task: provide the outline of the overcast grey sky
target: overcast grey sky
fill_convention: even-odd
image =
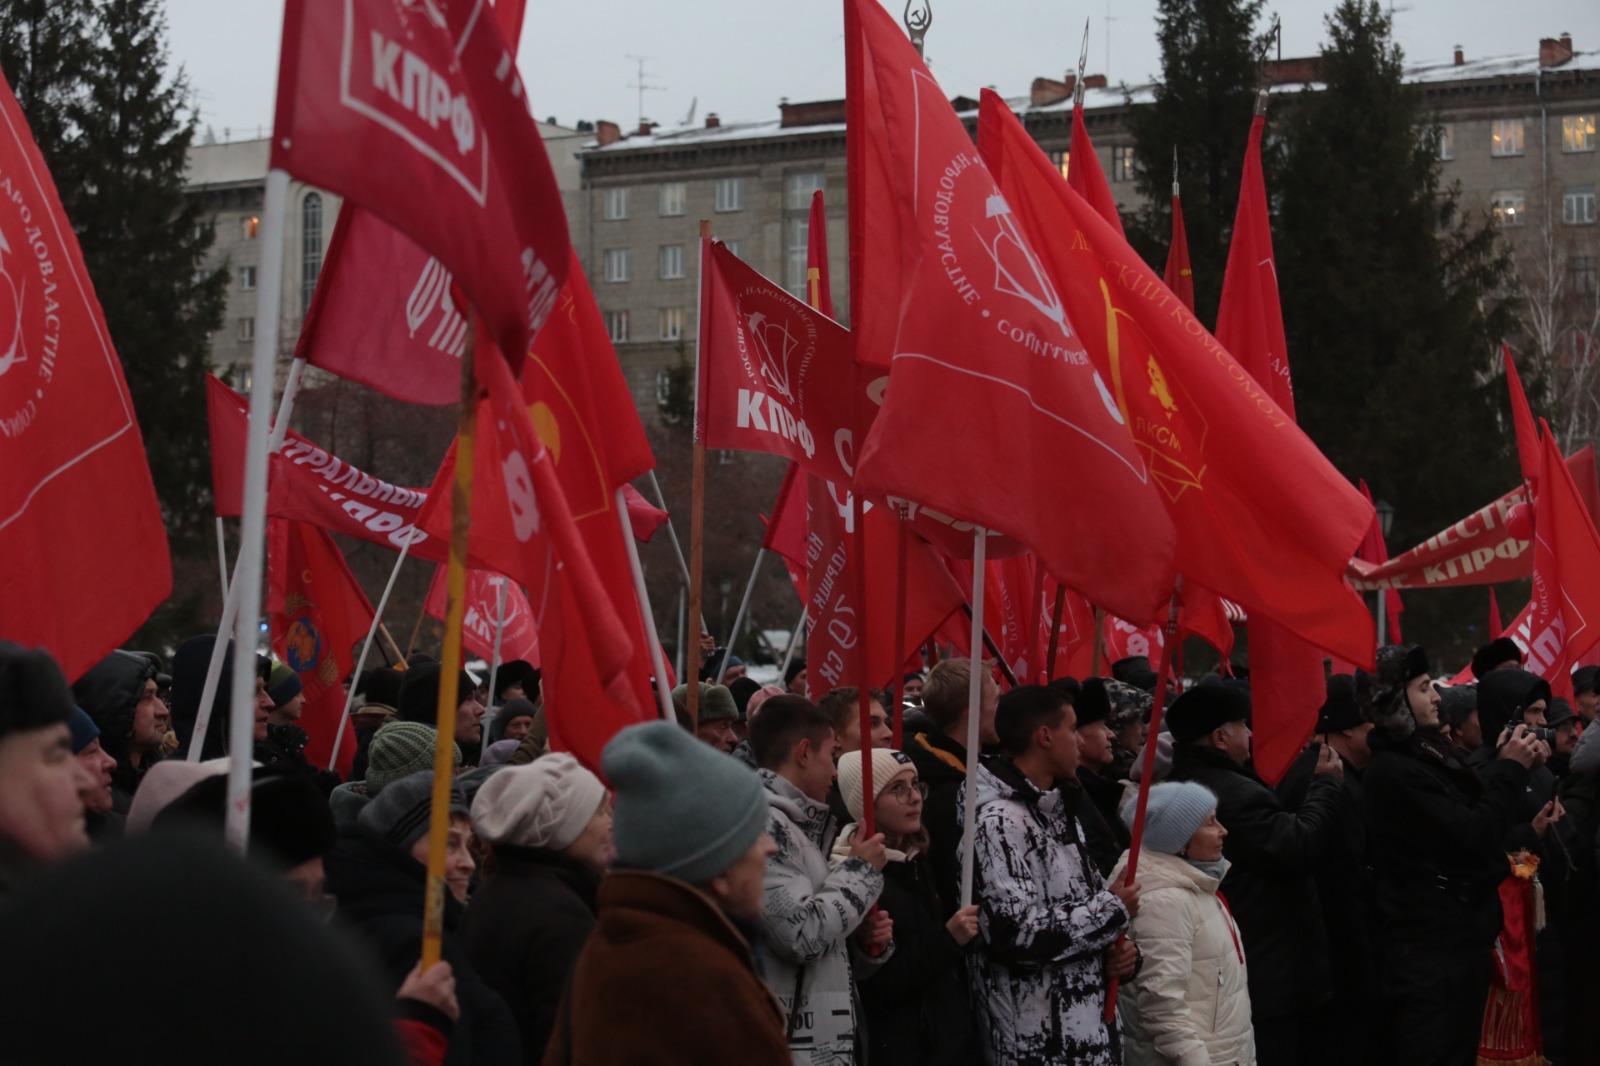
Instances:
[[[637,66],[629,55],[646,55],[646,82],[664,87],[645,94],[645,115],[670,126],[678,124],[698,97],[697,121],[712,109],[729,121],[775,117],[777,101],[830,98],[843,95],[842,14],[837,0],[583,0],[531,0],[518,58],[536,113],[571,125],[578,119],[609,118],[631,129],[638,115]],[[1091,18],[1090,73],[1107,71],[1112,82],[1146,80],[1158,71],[1154,0],[933,0],[934,22],[928,37],[928,58],[947,93],[973,95],[985,84],[1007,94],[1023,93],[1035,75],[1060,76],[1076,64],[1084,18]],[[171,56],[188,71],[206,125],[237,140],[270,125],[282,0],[168,0]],[[1397,35],[1411,61],[1443,60],[1459,42],[1470,57],[1536,51],[1538,38],[1570,31],[1579,50],[1600,49],[1600,3],[1591,0],[1408,0],[1395,4]],[[1336,0],[1269,0],[1267,10],[1283,17],[1285,56],[1314,53],[1323,38],[1322,18]],[[889,0],[898,18],[904,0]]]

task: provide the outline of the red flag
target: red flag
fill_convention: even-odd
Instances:
[[[57,659],[69,681],[77,678],[139,627],[172,590],[167,539],[132,401],[71,225],[63,212],[54,184],[8,85],[0,90],[0,339],[0,637],[28,646],[43,646]]]
[[[1489,604],[1488,625],[1487,625],[1489,640],[1494,640],[1500,637],[1504,629],[1494,587],[1492,586],[1488,588]]]
[[[1088,205],[1071,190],[997,95],[985,92],[980,115],[980,148],[1026,233],[1038,234],[1043,264],[1109,383],[1179,530],[1177,567],[1184,576],[1184,628],[1221,646],[1231,639],[1225,611],[1210,590],[1255,614],[1273,618],[1357,661],[1371,661],[1372,621],[1341,575],[1372,518],[1372,510],[1290,418]],[[1104,604],[1111,612],[1136,623],[1151,622]]]
[[[485,320],[486,336],[519,360],[556,302],[569,262],[568,239],[559,191],[499,20],[483,17],[483,3],[401,4],[379,0],[291,0],[286,6],[271,163],[303,181],[336,192],[406,235],[454,274]],[[417,275],[409,271],[395,279],[404,285]]]
[[[808,267],[807,271],[808,283],[807,303],[831,319],[834,315],[829,274],[826,227],[826,215],[823,189],[814,191],[810,206],[808,220],[807,243]],[[810,287],[814,278],[815,290]]]
[[[275,518],[268,525],[268,611],[271,642],[274,654],[300,677],[305,703],[298,724],[307,734],[306,758],[311,765],[326,766],[343,714],[347,696],[343,681],[354,670],[353,651],[365,638],[373,619],[373,608],[328,532],[305,523]],[[348,777],[357,747],[353,729],[347,720],[336,769]]]
[[[1536,502],[1532,613],[1525,668],[1549,681],[1554,695],[1572,699],[1571,666],[1600,640],[1600,534],[1548,428],[1544,427]]]
[[[1181,206],[1181,200],[1174,181],[1174,191],[1171,199],[1172,219],[1172,234],[1163,277],[1164,283],[1188,310],[1193,314],[1195,299],[1192,267]]]
[[[853,223],[852,260],[863,268],[852,284],[858,361],[891,367],[888,393],[862,450],[855,485],[869,495],[898,495],[1013,537],[1038,553],[1051,572],[1124,616],[1153,620],[1171,591],[1174,529],[1110,392],[1086,355],[1060,298],[949,103],[904,35],[877,2],[845,0],[847,100],[851,178],[849,205]]]
[[[1373,521],[1357,552],[1357,557],[1380,566],[1389,560],[1388,552],[1379,517],[1375,512]],[[1389,642],[1395,644],[1403,643],[1400,625],[1400,617],[1404,609],[1398,589],[1388,588],[1381,591],[1381,597],[1387,616],[1387,634]],[[1359,483],[1360,491],[1370,504],[1374,501],[1368,484],[1362,479]]]
[[[1057,650],[1053,673],[1054,678],[1069,677],[1081,679],[1088,677],[1092,669],[1095,644],[1095,612],[1093,606],[1078,593],[1067,588],[1063,600],[1063,609],[1057,634]],[[1047,579],[1040,621],[1045,643],[1044,653],[1048,661],[1050,628],[1054,621],[1054,604],[1057,591],[1061,586],[1052,579]]]
[[[801,472],[797,464],[791,462],[786,471],[773,505],[771,517],[761,516],[765,529],[762,546],[778,555],[783,561],[797,595],[803,604],[807,602],[807,521],[809,477]]]
[[[652,504],[629,483],[622,487],[630,524],[635,539],[642,542],[649,542],[657,531],[670,520],[670,514]]]
[[[1502,343],[1502,350],[1511,411],[1521,472],[1525,482],[1536,483],[1540,468],[1540,449],[1539,438],[1532,413],[1509,345]]]
[[[501,625],[499,589],[505,586],[504,631],[501,641],[501,661],[524,660],[535,666],[540,665],[538,635],[533,610],[524,591],[516,583],[501,575],[474,568],[467,572],[462,642],[469,652],[489,662],[493,662],[496,629]],[[447,595],[446,566],[437,566],[425,600],[424,609],[427,614],[442,621],[446,618]]]
[[[1153,665],[1159,665],[1165,644],[1164,626],[1158,624],[1146,626],[1134,625],[1107,613],[1104,619],[1104,659],[1109,675],[1109,666],[1123,659],[1134,656],[1146,656]]]
[[[1126,237],[1117,205],[1086,128],[1081,103],[1074,102],[1070,148],[1070,162],[1067,179],[1069,186],[1113,228],[1119,237]]]

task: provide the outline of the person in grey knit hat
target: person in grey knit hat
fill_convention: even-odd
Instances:
[[[740,740],[734,731],[741,715],[730,691],[726,686],[700,682],[696,720],[693,727],[696,736],[717,750],[726,753],[731,752]],[[687,703],[688,685],[684,683],[673,690],[672,695],[675,711],[684,728],[690,728]]]

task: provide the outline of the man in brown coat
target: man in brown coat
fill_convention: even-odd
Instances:
[[[598,890],[598,921],[578,960],[544,1060],[545,1066],[650,1062],[653,1066],[739,1064],[786,1066],[790,1061],[781,1009],[757,973],[745,928],[756,928],[762,911],[765,862],[776,849],[766,831],[765,793],[756,774],[736,759],[716,751],[669,722],[649,722],[624,729],[604,749],[601,769],[615,790],[613,835],[617,862]]]

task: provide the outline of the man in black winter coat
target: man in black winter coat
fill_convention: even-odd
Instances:
[[[1419,647],[1379,649],[1378,680],[1367,712],[1376,725],[1370,738],[1374,756],[1363,777],[1363,808],[1377,900],[1376,947],[1385,1015],[1379,1022],[1388,1062],[1425,1065],[1464,1066],[1475,1061],[1491,973],[1493,944],[1502,922],[1497,888],[1508,872],[1504,845],[1509,832],[1521,819],[1518,810],[1532,768],[1540,764],[1548,751],[1521,726],[1503,745],[1482,779],[1462,764],[1439,730],[1439,696],[1431,685],[1426,657]]]
[[[1108,721],[1111,710],[1105,678],[1088,678],[1082,685],[1076,704],[1080,764],[1076,781],[1062,783],[1062,789],[1081,791],[1082,795],[1073,802],[1084,831],[1085,843],[1092,860],[1103,876],[1108,876],[1131,842],[1131,835],[1119,812],[1123,789],[1115,776],[1116,736]]]
[[[126,815],[133,796],[148,769],[161,759],[161,745],[170,724],[171,713],[157,695],[156,666],[146,655],[118,649],[96,664],[73,685],[73,698],[99,728],[101,747],[117,764],[112,774],[114,812]]]
[[[1205,784],[1218,798],[1217,818],[1228,830],[1223,854],[1232,864],[1220,887],[1237,922],[1247,960],[1251,1012],[1259,1063],[1276,1066],[1327,1061],[1328,1005],[1332,991],[1326,940],[1313,876],[1323,852],[1336,841],[1340,816],[1342,764],[1327,746],[1320,747],[1318,761],[1300,808],[1291,810],[1248,766],[1250,750],[1250,693],[1238,683],[1208,681],[1185,693],[1170,708],[1168,720],[1176,745],[1171,779]]]

